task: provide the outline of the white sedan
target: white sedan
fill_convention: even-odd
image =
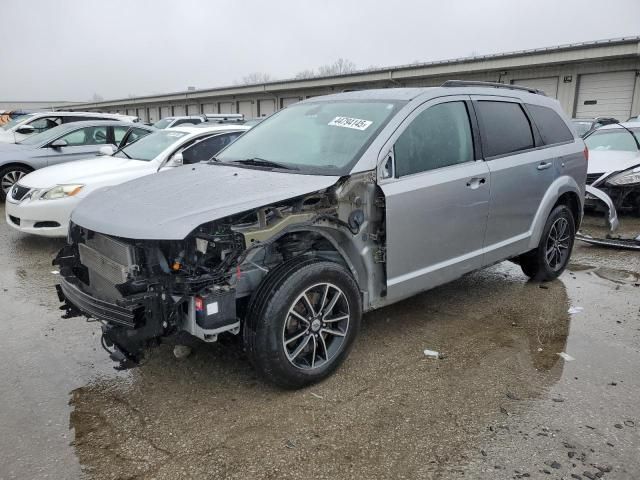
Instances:
[[[241,125],[218,125],[212,126],[207,125],[178,127],[154,132],[115,152],[104,150],[108,155],[53,166],[37,170],[21,178],[7,196],[5,208],[7,225],[22,232],[51,237],[66,237],[70,216],[74,207],[91,192],[97,189],[118,184],[170,168],[209,159],[249,128]]]

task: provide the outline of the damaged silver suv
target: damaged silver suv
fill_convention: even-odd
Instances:
[[[67,243],[54,262],[60,267],[61,281],[57,288],[67,317],[83,315],[102,322],[103,344],[123,369],[139,362],[146,348],[182,330],[210,343],[223,334],[241,335],[250,360],[264,379],[292,389],[318,381],[333,372],[345,359],[358,332],[362,313],[393,303],[507,258],[519,263],[527,276],[540,281],[555,279],[566,267],[582,212],[587,164],[584,142],[573,133],[557,102],[534,90],[502,85],[449,81],[441,87],[359,91],[310,99],[275,113],[209,161],[140,179],[93,193],[74,210]]]

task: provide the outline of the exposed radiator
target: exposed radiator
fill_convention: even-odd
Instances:
[[[107,280],[114,285],[124,283],[134,271],[136,267],[134,247],[100,234],[95,234],[92,238],[85,243],[78,244],[80,262],[92,272]]]

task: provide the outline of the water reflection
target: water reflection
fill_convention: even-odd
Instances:
[[[287,392],[268,387],[256,378],[238,345],[210,345],[193,341],[194,352],[187,360],[175,361],[168,344],[152,352],[145,366],[132,372],[128,382],[115,378],[96,381],[72,392],[73,411],[69,422],[75,433],[75,448],[82,463],[108,477],[150,473],[159,478],[170,477],[186,467],[195,477],[214,471],[220,476],[254,477],[286,474],[295,478],[320,467],[327,476],[396,476],[400,473],[412,477],[427,473],[443,463],[452,464],[477,446],[477,437],[501,412],[509,394],[525,401],[543,397],[561,376],[564,361],[556,354],[565,350],[569,328],[567,293],[561,280],[542,287],[526,281],[512,265],[504,264],[365,316],[361,334],[347,363],[335,375],[319,385],[301,391]],[[444,360],[426,359],[422,353],[426,347],[446,353]]]

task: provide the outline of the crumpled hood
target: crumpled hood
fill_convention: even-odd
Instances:
[[[148,162],[109,156],[105,156],[55,165],[37,170],[20,179],[19,184],[31,188],[48,188],[60,184],[86,184],[99,183],[109,178],[116,179],[123,176],[123,182],[132,170],[145,170],[158,168]]]
[[[88,196],[73,211],[71,219],[74,223],[91,230],[123,238],[181,240],[201,224],[242,212],[327,188],[335,184],[340,177],[333,176],[304,175],[234,167],[223,165],[196,164],[198,165],[180,167],[119,185],[98,190]]]
[[[588,174],[600,174],[617,172],[626,170],[640,164],[640,153],[636,152],[618,151],[610,151],[589,150]]]

